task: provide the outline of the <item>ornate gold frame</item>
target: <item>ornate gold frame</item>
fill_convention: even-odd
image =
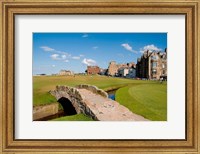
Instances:
[[[138,0],[70,0],[2,0],[0,3],[1,12],[0,21],[0,71],[0,129],[0,149],[0,153],[45,153],[122,153],[200,153],[200,117],[199,105],[200,97],[199,93],[200,85],[200,53],[199,47],[200,27],[200,8],[200,0],[146,0],[142,1]],[[14,139],[14,87],[15,83],[14,78],[14,30],[14,16],[17,14],[184,14],[186,17],[186,54],[187,58],[186,65],[186,96],[186,139],[182,140],[18,140]]]

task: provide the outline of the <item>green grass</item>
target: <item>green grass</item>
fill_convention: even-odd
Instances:
[[[52,121],[93,121],[93,119],[83,114],[76,114],[78,115],[66,116],[62,117],[51,120]]]
[[[157,81],[150,81],[136,80],[120,78],[111,77],[95,75],[93,76],[82,75],[78,76],[75,77],[71,76],[33,76],[33,105],[35,106],[39,105],[43,105],[51,103],[56,102],[56,99],[48,93],[50,90],[54,90],[57,84],[58,85],[75,86],[81,84],[87,84],[94,85],[101,89],[105,90],[109,90],[114,89],[121,87],[121,88],[117,90],[116,95],[116,101],[125,106],[130,110],[135,113],[143,116],[148,119],[156,121],[163,121],[167,120],[167,84],[165,83],[161,84]],[[90,119],[81,114],[72,116],[68,116],[57,119],[58,120],[67,120],[65,121],[71,120],[82,121],[80,120],[86,121]],[[61,105],[60,108],[61,110]]]
[[[82,75],[78,75],[74,77],[72,76],[34,76],[33,79],[33,105],[35,106],[47,104],[51,103],[56,102],[56,99],[48,93],[50,90],[54,90],[56,87],[56,85],[77,86],[75,85],[83,84],[87,84],[94,85],[101,89],[106,90],[113,89],[117,89],[115,88],[126,86],[133,83],[147,83],[145,82],[151,83],[155,81],[148,81],[134,80],[130,79],[118,78],[103,76],[96,75],[92,76]]]
[[[116,93],[116,101],[123,105],[133,112],[142,116],[148,119],[156,121],[166,121],[167,119],[167,87],[166,83],[161,84],[154,82],[156,83],[142,84],[134,84],[118,89]]]

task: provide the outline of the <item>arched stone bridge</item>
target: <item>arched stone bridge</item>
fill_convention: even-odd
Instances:
[[[117,102],[108,98],[108,94],[104,91],[94,86],[88,85],[79,85],[75,87],[63,86],[56,86],[55,90],[50,91],[51,94],[56,97],[57,101],[61,103],[65,111],[66,112],[70,114],[81,113],[82,113],[91,117],[95,120],[104,121],[144,121],[148,120],[139,115],[133,113],[128,109]]]

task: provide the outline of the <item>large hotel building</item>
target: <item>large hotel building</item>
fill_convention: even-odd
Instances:
[[[143,55],[139,58],[137,59],[136,72],[137,77],[141,78],[152,79],[160,79],[161,77],[167,79],[167,49],[165,49],[165,52],[159,52],[155,51],[151,52],[149,51],[145,51]]]

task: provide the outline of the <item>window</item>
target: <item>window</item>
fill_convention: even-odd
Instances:
[[[165,74],[165,70],[163,70],[163,76]]]
[[[152,65],[153,68],[157,67],[157,62],[153,62]]]
[[[157,56],[155,55],[150,58],[153,60],[157,60]]]
[[[154,68],[152,71],[153,74],[156,74],[157,72],[156,68],[155,70]]]
[[[165,64],[162,64],[162,68],[165,68]]]

